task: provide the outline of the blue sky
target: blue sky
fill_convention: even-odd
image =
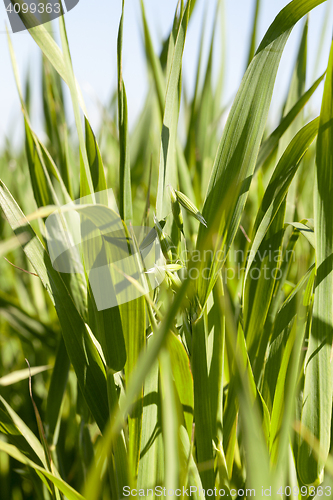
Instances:
[[[80,0],[79,4],[65,16],[75,73],[83,92],[90,119],[94,127],[98,127],[99,111],[98,101],[104,103],[109,99],[116,82],[116,41],[121,9],[121,0]],[[147,75],[143,47],[139,0],[126,0],[124,32],[123,65],[123,74],[127,90],[130,124],[134,123],[142,107],[147,89]],[[229,102],[237,90],[244,71],[254,7],[254,0],[225,0],[225,32],[227,60],[226,73],[225,102]],[[6,137],[19,136],[22,129],[22,119],[9,56],[5,28],[6,14],[3,2],[0,2],[0,45],[1,79],[0,107],[1,111],[0,130],[0,145]],[[22,80],[30,67],[33,80],[33,123],[37,132],[41,132],[40,113],[40,59],[39,50],[27,32],[12,34],[12,39]],[[189,28],[184,55],[184,82],[190,94],[193,90],[199,39],[204,11],[207,7],[207,43],[213,21],[216,0],[197,0],[197,5]],[[333,8],[329,13],[328,28],[325,38],[324,48],[320,55],[317,73],[314,74],[315,62],[318,58],[318,43],[322,30],[323,20],[327,13],[327,4],[332,4],[333,0],[329,0],[310,13],[309,34],[309,61],[308,86],[323,70],[327,63],[332,28]],[[160,42],[170,30],[176,6],[178,0],[145,0],[146,10],[156,49],[160,48]],[[283,56],[276,84],[272,117],[283,100],[294,62],[302,26],[300,22],[293,31]],[[258,37],[258,43],[276,15],[288,2],[287,0],[262,0],[262,7]],[[313,107],[320,108],[320,90],[313,100]],[[215,57],[216,66],[221,54],[216,50]]]

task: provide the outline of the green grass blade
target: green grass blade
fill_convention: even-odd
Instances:
[[[7,386],[14,384],[19,381],[24,380],[29,378],[29,369],[22,369],[24,370],[19,370],[11,373],[0,378],[0,386],[4,387]],[[41,373],[51,368],[51,366],[46,365],[44,366],[40,366],[32,367],[31,370],[31,376],[33,376],[39,373]]]
[[[50,143],[51,150],[56,162],[59,166],[62,178],[69,194],[73,197],[72,186],[68,159],[66,153],[66,142],[68,139],[68,134],[65,116],[64,99],[61,78],[51,65],[45,56],[43,56],[42,77],[43,101],[43,106],[45,126]]]
[[[43,167],[43,165],[41,157],[36,149],[34,138],[28,122],[25,119],[26,145],[26,152],[30,173],[30,177],[37,206],[40,207],[56,203],[52,193],[54,193],[48,173]]]
[[[180,402],[182,406],[185,424],[190,440],[192,435],[192,430],[194,406],[193,379],[190,367],[190,361],[183,345],[179,338],[173,334],[170,334],[167,339],[167,348],[169,353],[173,376],[175,381],[176,387]]]
[[[152,69],[156,89],[157,93],[161,115],[162,117],[164,113],[165,99],[165,78],[162,69],[160,61],[157,56],[154,49],[152,40],[145,12],[144,1],[140,0],[142,20],[144,32],[145,43],[145,47],[146,55]]]
[[[199,42],[199,55],[197,59],[196,75],[194,93],[189,113],[190,113],[188,130],[187,133],[187,142],[185,148],[185,157],[190,169],[194,166],[196,161],[195,146],[195,135],[197,108],[197,102],[199,91],[200,76],[201,72],[202,62],[204,43],[204,38],[206,26],[207,9],[206,7],[202,22],[201,31]]]
[[[333,130],[332,124],[333,110],[333,45],[332,43],[323,97],[317,143],[315,189],[314,194],[316,258],[317,273],[312,326],[308,349],[308,355],[305,376],[304,399],[301,421],[318,440],[323,450],[323,456],[317,461],[312,449],[303,439],[300,443],[298,461],[298,471],[303,482],[307,484],[322,480],[323,470],[330,447],[332,406],[332,365],[331,360],[333,317],[333,307],[332,303],[333,283],[332,263],[333,251],[333,208],[332,204],[333,168],[333,158],[331,145]]]
[[[33,14],[23,12],[22,5],[25,3],[21,0],[16,0],[16,3],[20,5],[19,14],[20,17],[30,34],[52,65],[66,83],[70,86],[70,75],[68,75],[68,68],[67,68],[63,53],[49,32],[43,24],[32,27],[31,20],[31,16],[34,17]],[[84,103],[80,90],[78,90],[78,98],[82,109],[87,116]],[[75,86],[79,89],[77,82]]]
[[[155,360],[151,370],[145,378],[144,385],[143,419],[142,426],[141,449],[137,485],[138,488],[153,488],[162,478],[164,467],[164,459],[161,422],[161,405],[159,385],[159,371],[157,359]],[[148,345],[152,341],[148,339]]]
[[[147,57],[153,73],[155,86],[158,98],[161,118],[163,117],[165,104],[165,79],[160,61],[155,52],[152,41],[146,17],[143,0],[141,0],[141,7],[142,18],[145,40],[145,48]],[[182,191],[191,199],[195,199],[191,178],[183,150],[183,149],[178,138],[177,141],[176,148],[179,183]],[[197,74],[196,88],[198,85],[199,75]],[[175,188],[178,184],[176,182]],[[193,2],[191,2],[192,7]]]
[[[107,190],[107,187],[104,167],[99,147],[96,138],[88,121],[85,116],[85,139],[88,161],[90,168],[94,190],[96,192],[104,191]],[[101,203],[107,205],[107,197],[104,201],[104,199],[99,201]]]
[[[261,1],[262,0],[256,0],[255,8],[252,26],[251,39],[248,57],[247,62],[247,67],[248,67],[252,60],[254,56],[255,52],[257,35],[259,16]]]
[[[80,110],[80,103],[79,94],[73,70],[67,35],[64,19],[64,15],[59,18],[60,24],[60,33],[62,45],[64,61],[67,75],[67,81],[70,91],[79,141],[80,147],[80,154],[81,152],[83,162],[80,167],[80,198],[94,193],[92,178],[89,166],[89,164],[81,119]]]
[[[192,352],[191,361],[194,385],[194,409],[195,431],[195,438],[197,454],[197,459],[199,464],[207,462],[209,465],[206,470],[200,471],[200,476],[204,489],[214,488],[214,467],[213,469],[214,458],[212,419],[210,406],[210,402],[207,353],[207,330],[208,328],[206,315],[202,315],[200,319],[192,324]]]
[[[284,117],[293,107],[297,103],[304,93],[305,87],[307,63],[307,52],[308,30],[308,18],[304,25],[304,26],[295,67],[292,78],[286,103],[283,111]],[[277,157],[279,158],[288,145],[304,123],[303,109],[280,140],[278,150]],[[299,174],[296,174],[296,178],[291,184],[287,195],[286,212],[286,220],[294,220],[296,201],[296,193]]]
[[[139,357],[145,346],[146,322],[146,313],[144,296],[138,298],[120,306],[120,312],[126,349],[126,363],[124,367],[126,383],[129,380],[134,370]],[[129,450],[128,450],[130,470],[135,478],[138,473],[139,460],[140,456],[143,401],[139,399],[134,411],[128,418],[129,434]],[[143,395],[141,390],[141,397]]]
[[[212,416],[212,431],[214,439],[222,443],[223,419],[223,397],[224,375],[225,341],[225,319],[217,305],[217,303],[223,295],[223,286],[222,279],[219,278],[213,290],[214,305],[208,316],[213,316],[214,334],[212,348],[212,354],[209,372],[210,395]]]
[[[66,388],[70,366],[70,361],[66,349],[63,337],[61,337],[58,348],[54,367],[52,373],[50,386],[48,391],[46,413],[45,417],[46,419],[48,436],[52,439],[59,419],[61,414],[61,407]]]
[[[12,66],[15,80],[21,103],[24,118],[26,138],[26,152],[30,171],[30,175],[36,201],[38,206],[41,206],[42,199],[49,199],[51,196],[55,204],[57,199],[50,177],[51,173],[59,183],[61,188],[65,202],[69,202],[71,199],[65,184],[57,168],[48,152],[38,139],[32,130],[21,88],[19,74],[15,55],[10,36],[7,32],[7,37]]]
[[[182,57],[187,29],[190,1],[188,1],[181,20],[175,44],[174,50],[166,92],[162,131],[161,141],[159,171],[156,205],[156,215],[160,219],[167,215],[171,209],[170,198],[166,188],[167,185],[177,186],[176,153],[177,123],[178,123],[178,87],[181,70]]]
[[[122,73],[122,49],[123,33],[124,11],[124,0],[122,2],[122,11],[118,34],[117,49],[118,79],[118,115],[119,137],[120,156],[119,171],[120,193],[120,215],[124,221],[132,220],[133,216],[132,209],[131,180],[129,151],[128,128],[128,122],[127,99]]]
[[[220,2],[217,2],[214,16],[215,20],[212,31],[208,59],[204,79],[202,91],[197,103],[197,108],[195,118],[195,148],[197,160],[196,163],[196,173],[193,182],[198,184],[197,190],[200,201],[204,198],[206,192],[214,156],[215,152],[214,136],[212,132],[214,128],[212,125],[215,119],[214,97],[213,86],[213,56],[214,44],[216,37],[216,28],[219,17],[218,16],[220,6]]]
[[[312,228],[311,228],[306,224],[305,223],[306,221],[302,222],[287,222],[287,224],[289,224],[299,231],[299,232],[305,236],[305,237],[309,242],[314,249],[315,247],[315,241],[314,232]]]
[[[162,431],[163,435],[165,472],[164,477],[164,485],[174,491],[179,487],[180,477],[179,441],[179,424],[178,420],[179,414],[175,394],[170,357],[169,353],[167,349],[162,349],[159,355],[159,363],[161,380],[162,412]]]
[[[320,61],[320,57],[323,51],[324,41],[325,43],[325,37],[327,36],[329,28],[329,22],[332,10],[332,3],[328,2],[327,2],[325,10],[323,17],[322,25],[320,30],[321,34],[317,50],[317,55],[315,59],[315,63],[313,71],[313,75],[315,78],[318,72]]]

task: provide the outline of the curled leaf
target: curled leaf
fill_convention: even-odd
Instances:
[[[175,190],[175,192],[178,202],[194,217],[202,224],[206,227],[207,227],[207,225],[206,221],[200,212],[197,208],[186,195],[179,191]]]

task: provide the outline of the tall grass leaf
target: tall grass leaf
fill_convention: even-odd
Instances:
[[[186,465],[184,465],[185,472],[182,474],[184,479],[182,486],[187,487],[192,486],[197,488],[194,492],[192,489],[192,497],[196,500],[200,500],[200,490],[203,489],[198,469],[193,456],[191,442],[187,433],[187,432],[182,425],[180,428],[180,454],[181,460],[186,460]]]
[[[41,158],[36,149],[36,147],[30,127],[25,119],[26,145],[26,153],[28,161],[31,182],[37,206],[40,207],[56,203],[53,197],[52,187],[50,186],[51,182],[47,172],[43,168]]]
[[[154,49],[146,17],[143,0],[141,0],[141,5],[142,19],[144,31],[146,55],[153,72],[155,86],[158,98],[161,119],[163,119],[165,103],[165,89],[166,85],[161,63],[154,50]],[[194,192],[192,186],[192,182],[185,156],[186,152],[186,147],[184,153],[178,137],[177,140],[176,147],[177,161],[179,182],[181,190],[191,199],[195,199]],[[196,84],[198,86],[198,80]]]
[[[29,391],[30,399],[32,404],[37,425],[40,440],[42,444],[46,460],[47,468],[49,472],[53,472],[52,461],[50,449],[46,437],[43,424],[40,415],[38,408],[34,400],[33,396],[31,380],[31,375],[29,375]],[[57,495],[53,484],[51,484],[50,487],[53,497],[56,497]],[[30,371],[30,365],[28,360],[26,360]]]
[[[64,16],[60,16],[59,21],[61,41],[62,45],[64,62],[67,74],[67,81],[70,91],[76,125],[80,147],[80,152],[82,156],[82,164],[80,164],[80,198],[94,193],[92,178],[89,165],[86,146],[80,112],[80,107],[79,94],[73,70],[66,29],[65,25]]]
[[[138,489],[143,488],[150,488],[159,483],[162,478],[164,470],[164,454],[162,436],[161,407],[161,396],[159,388],[159,369],[157,360],[155,360],[151,370],[144,379],[143,404],[143,411],[142,430],[140,459],[139,463],[137,485]],[[152,341],[148,339],[148,345]]]
[[[60,188],[63,195],[63,202],[69,202],[69,195],[58,171],[47,151],[41,144],[33,132],[30,127],[29,121],[25,118],[26,144],[26,152],[28,160],[31,181],[33,188],[36,202],[40,211],[39,216],[47,217],[46,207],[53,204],[58,206],[60,201],[51,180],[52,173],[59,180]],[[81,315],[85,315],[86,303],[86,294],[84,278],[78,272],[71,275],[64,275],[64,280]],[[61,223],[65,223],[63,219]],[[45,211],[44,215],[41,214]]]
[[[322,25],[320,31],[321,35],[319,41],[317,49],[317,55],[315,59],[315,62],[313,70],[313,75],[315,78],[318,73],[318,71],[320,63],[320,55],[322,54],[324,45],[325,39],[328,33],[329,27],[329,21],[331,17],[332,8],[332,4],[331,2],[327,2],[324,13],[323,14]]]
[[[26,150],[30,171],[30,176],[36,200],[38,206],[40,206],[41,198],[52,195],[55,203],[56,198],[53,186],[50,180],[51,173],[59,183],[63,194],[64,202],[69,202],[71,198],[64,181],[50,155],[46,149],[33,132],[31,126],[22,92],[18,69],[14,51],[9,33],[7,31],[7,37],[10,55],[15,81],[20,99],[24,118],[26,138]]]
[[[172,333],[168,336],[166,344],[169,354],[173,377],[175,382],[176,388],[183,411],[185,424],[185,427],[191,440],[192,430],[194,407],[193,378],[190,367],[190,361],[183,345],[179,338]]]
[[[94,205],[95,211],[91,211],[91,206],[82,205],[77,208],[82,215],[83,224],[88,230],[89,238],[82,243],[85,265],[88,271],[90,286],[93,282],[94,296],[89,293],[90,302],[89,307],[94,318],[95,334],[101,345],[107,366],[116,372],[123,369],[127,358],[125,341],[120,308],[117,303],[116,289],[117,277],[112,272],[110,265],[114,260],[119,260],[129,255],[120,244],[117,248],[116,238],[120,241],[126,237],[120,217],[108,208],[102,205]],[[108,307],[98,311],[95,300],[96,295],[100,300],[105,294],[106,288],[110,295],[114,297],[115,303],[112,307]],[[102,226],[105,221],[105,232],[110,231],[110,217],[114,219],[113,230],[115,235],[118,229],[118,234],[109,243],[107,234],[103,236]],[[102,258],[103,266],[103,281],[96,273],[99,268],[96,262],[100,264]]]
[[[276,283],[263,331],[262,337],[258,351],[256,362],[257,370],[255,369],[256,380],[259,380],[259,372],[263,372],[261,380],[263,380],[266,373],[266,369],[270,369],[271,364],[267,363],[271,353],[271,351],[269,343],[271,339],[273,327],[276,317],[285,297],[284,287],[285,287],[287,278],[292,268],[295,257],[295,248],[300,235],[296,230],[294,230],[287,241],[283,251],[279,268],[279,276],[276,275]],[[261,384],[262,393],[270,412],[271,411],[273,401],[264,390],[265,388],[264,384]],[[275,390],[275,384],[272,389]],[[279,366],[277,363],[277,369]]]
[[[180,190],[190,199],[195,199],[194,191],[192,185],[191,177],[188,165],[187,165],[184,153],[181,145],[178,140],[177,145],[177,156],[178,174]]]
[[[175,388],[173,380],[170,356],[167,349],[162,349],[159,355],[159,362],[161,382],[161,395],[162,417],[162,427],[164,451],[164,462],[165,466],[164,485],[174,491],[179,487],[180,479],[179,439],[179,414],[175,392]]]
[[[194,386],[194,409],[195,431],[195,438],[198,463],[214,463],[213,434],[210,401],[207,354],[207,341],[208,331],[207,316],[204,314],[196,321],[192,323],[192,351],[191,362]],[[199,472],[204,489],[214,488],[214,470],[213,465]]]
[[[313,229],[309,227],[306,223],[308,221],[304,220],[303,222],[286,222],[286,224],[289,224],[299,231],[299,232],[305,236],[305,237],[309,242],[314,249],[315,247],[315,240],[314,233]]]
[[[131,472],[128,467],[128,458],[124,436],[122,430],[116,437],[112,447],[114,468],[115,480],[115,484],[118,498],[120,498],[123,491],[124,486],[133,486],[130,476]],[[107,384],[108,392],[109,410],[111,415],[119,408],[117,391],[113,371],[110,369],[107,370]]]
[[[64,396],[67,384],[70,366],[70,362],[63,337],[61,337],[58,347],[54,367],[52,373],[51,380],[48,392],[45,418],[47,425],[47,435],[52,439],[58,422],[60,417],[63,398]]]
[[[65,203],[69,203],[72,199],[69,191],[68,191],[63,179],[54,161],[49,152],[46,148],[38,139],[36,135],[32,131],[30,127],[30,131],[32,132],[37,151],[40,151],[40,156],[42,157],[45,167],[51,178],[54,177],[55,179],[54,183],[57,188],[59,184],[62,199]],[[58,196],[60,197],[60,193]]]
[[[22,7],[24,3],[22,0],[16,0],[15,3],[19,4],[20,8],[18,14],[32,37],[40,48],[41,50],[64,81],[69,85],[70,81],[63,53],[49,32],[43,24],[36,26],[31,22],[34,17],[29,11],[25,13]],[[75,82],[78,89],[78,98],[82,109],[87,116],[81,92],[76,81]]]
[[[203,52],[204,46],[204,39],[206,26],[207,12],[207,8],[206,8],[203,16],[200,36],[199,41],[199,54],[197,58],[196,74],[195,81],[194,93],[189,112],[189,123],[187,133],[187,140],[184,153],[187,163],[189,165],[190,171],[195,165],[196,160],[195,147],[195,130],[197,111],[197,101],[199,93],[199,87],[202,63]]]
[[[272,411],[270,445],[271,462],[276,465],[279,451],[285,450],[280,443],[281,438],[284,413],[287,396],[287,392],[288,384],[291,388],[290,374],[288,377],[288,370],[290,371],[291,358],[296,338],[297,322],[294,321],[289,333],[285,348],[284,349],[282,357],[281,365],[276,385],[274,400]]]
[[[216,29],[219,18],[218,14],[221,2],[217,2],[214,15],[215,21],[212,29],[211,36],[208,59],[205,71],[204,80],[200,98],[197,103],[197,107],[195,119],[195,129],[196,134],[195,138],[196,158],[196,174],[193,179],[194,184],[194,188],[200,195],[200,200],[204,197],[206,192],[216,147],[213,140],[215,137],[213,133],[214,129],[212,125],[215,119],[213,83],[213,56],[214,44],[216,37]],[[199,184],[196,190],[196,183]]]
[[[329,59],[322,103],[317,143],[314,197],[315,219],[316,265],[317,271],[312,326],[308,348],[308,356],[305,371],[304,401],[301,419],[302,425],[308,428],[318,441],[323,450],[323,455],[317,460],[311,447],[308,443],[301,439],[298,458],[298,471],[302,480],[306,484],[322,481],[323,470],[330,447],[332,407],[332,365],[331,361],[333,318],[333,305],[332,301],[333,285],[332,260],[333,256],[333,207],[331,202],[333,193],[333,158],[331,145],[333,134],[332,120],[333,114],[333,45],[332,43]]]
[[[192,0],[191,3],[189,15],[189,18],[190,20],[193,13],[194,9],[196,5],[196,1],[198,0]]]
[[[231,110],[224,131],[216,156],[205,202],[203,210],[203,215],[207,221],[208,229],[200,227],[198,237],[197,248],[201,250],[208,247],[213,249],[213,257],[205,258],[200,264],[199,275],[203,268],[210,269],[210,279],[199,277],[197,287],[200,304],[204,305],[216,279],[217,274],[223,264],[223,258],[217,263],[216,254],[222,247],[225,259],[237,231],[253,173],[266,121],[273,90],[275,79],[281,56],[291,30],[295,23],[310,10],[320,4],[324,0],[294,0],[280,12],[268,30],[245,74]]]
[[[190,0],[188,0],[180,24],[175,44],[166,91],[165,104],[162,129],[159,166],[158,186],[157,190],[156,209],[157,217],[160,219],[167,215],[171,209],[170,199],[166,187],[169,184],[173,186],[177,186],[176,151],[177,125],[178,121],[178,87],[181,69],[182,59],[188,22]]]
[[[226,10],[225,1],[221,0],[220,5],[220,9],[218,13],[220,19],[219,22],[220,27],[219,31],[220,41],[220,48],[219,48],[221,56],[219,66],[218,76],[216,85],[215,98],[215,105],[216,117],[219,118],[224,108],[221,109],[221,103],[224,96],[226,69],[227,38],[226,33]]]
[[[63,181],[69,194],[73,197],[72,186],[68,159],[66,153],[66,140],[68,132],[65,117],[64,98],[62,90],[62,84],[60,76],[54,69],[45,56],[43,56],[42,74],[43,106],[45,126],[49,139],[52,150],[52,154],[55,155],[56,162],[59,166]]]
[[[94,190],[96,192],[106,191],[107,187],[104,168],[102,159],[99,147],[95,136],[93,132],[89,122],[85,116],[85,138],[87,154],[89,164],[91,173]],[[107,205],[107,200],[102,199],[100,203]]]
[[[240,322],[238,326],[237,341],[236,346],[231,346],[229,337],[227,338],[229,351],[232,353],[234,348],[238,357],[238,361],[233,360],[233,364],[231,368],[233,375],[230,382],[224,410],[224,425],[223,429],[224,443],[226,447],[235,439],[234,432],[234,427],[237,422],[237,414],[239,410],[239,401],[237,398],[239,379],[238,374],[247,379],[248,389],[249,395],[251,402],[256,404],[261,411],[262,425],[262,430],[267,444],[269,442],[270,428],[270,415],[266,404],[261,394],[256,385],[244,335]]]
[[[214,303],[210,312],[208,318],[212,317],[212,322],[214,326],[211,361],[209,371],[209,385],[211,406],[212,418],[212,432],[214,440],[222,441],[223,433],[223,403],[224,369],[225,347],[225,319],[221,312],[217,303],[223,295],[223,286],[222,279],[219,277],[213,290],[213,295]]]
[[[118,116],[119,138],[120,157],[119,162],[120,203],[119,209],[122,219],[126,221],[132,220],[133,215],[132,210],[131,180],[129,150],[128,125],[127,97],[122,72],[122,48],[123,34],[124,12],[124,7],[125,1],[123,0],[122,3],[122,11],[118,34],[117,47],[118,86]]]
[[[307,63],[307,51],[308,29],[308,18],[304,25],[296,62],[289,89],[287,100],[283,112],[284,117],[299,100],[304,93],[305,88]],[[278,159],[304,123],[303,109],[280,140],[278,150],[277,157]],[[294,216],[296,203],[296,190],[299,177],[297,173],[295,180],[292,182],[288,191],[286,206],[286,220],[294,220]]]
[[[19,370],[11,373],[2,377],[0,377],[0,386],[4,387],[7,386],[14,384],[19,381],[24,380],[29,378],[29,369],[22,369],[24,370]],[[47,365],[46,365],[44,366],[40,366],[32,367],[31,370],[31,376],[38,374],[50,369],[52,367]]]
[[[248,67],[254,57],[256,45],[257,35],[258,26],[261,0],[256,0],[254,13],[252,27],[251,38],[249,52],[247,62],[247,67]]]
[[[145,346],[146,326],[146,313],[144,296],[141,297],[119,306],[126,349],[126,362],[124,367],[125,377],[125,382],[129,381],[134,370],[139,357]],[[128,418],[129,445],[128,452],[130,470],[134,477],[137,477],[140,455],[142,422],[143,414],[143,392],[141,389],[141,395],[133,411]]]
[[[165,99],[165,78],[162,69],[160,61],[155,52],[145,12],[144,1],[140,0],[141,11],[144,33],[145,45],[146,57],[150,64],[153,73],[155,85],[157,93],[158,99],[161,114],[162,118],[164,113]]]

